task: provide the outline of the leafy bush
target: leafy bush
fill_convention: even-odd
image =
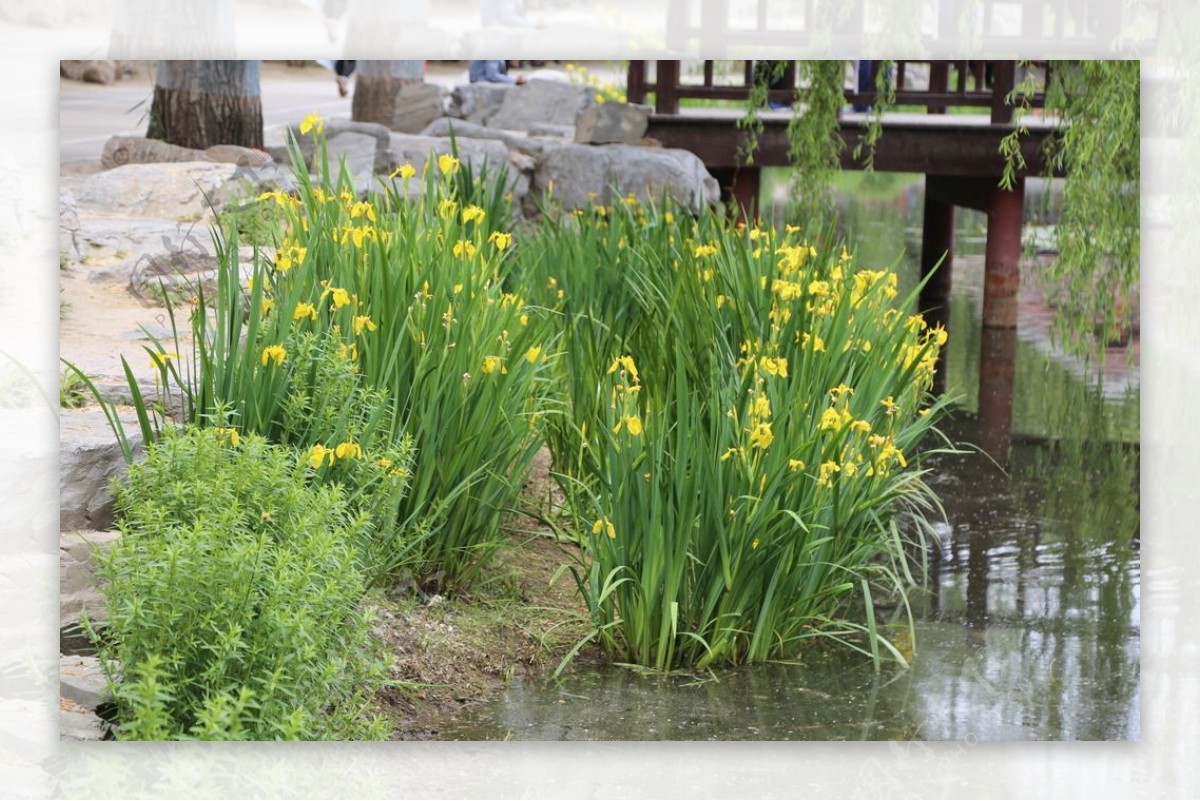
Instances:
[[[366,515],[353,513],[340,486],[312,484],[307,460],[258,436],[239,436],[234,429],[211,428],[179,433],[167,430],[116,489],[121,538],[100,560],[109,620],[100,656],[121,665],[119,676],[110,676],[118,709],[120,738],[142,740],[187,739],[378,739],[388,734],[369,707],[382,676],[382,664],[370,647],[367,616],[362,607],[365,582],[358,559],[372,532]]]

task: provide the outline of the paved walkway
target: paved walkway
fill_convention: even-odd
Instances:
[[[134,75],[107,86],[64,79],[60,80],[60,158],[62,163],[99,160],[105,142],[113,135],[141,135],[145,133],[153,86],[153,66],[149,61],[137,65]],[[261,85],[264,125],[268,127],[298,121],[312,111],[327,117],[350,117],[351,97],[339,98],[333,73],[311,61],[306,67],[292,67],[276,62],[266,62],[263,66]],[[458,82],[458,72],[465,79],[465,63],[460,69],[438,64],[429,73],[428,81],[453,85]]]
[[[98,161],[105,142],[113,135],[141,135],[145,133],[153,86],[153,67],[151,62],[140,62],[133,75],[108,86],[60,79],[60,158],[62,164],[84,161]],[[349,117],[352,96],[338,97],[333,73],[311,61],[305,67],[290,67],[280,61],[263,63],[261,86],[264,126],[268,128],[298,121],[312,111],[327,117]],[[425,81],[449,88],[467,82],[466,61],[453,62],[428,62]],[[519,69],[511,74],[537,75],[538,70]],[[603,65],[588,64],[593,72],[606,73]],[[544,67],[565,74],[562,64]],[[604,74],[610,80],[617,76]]]

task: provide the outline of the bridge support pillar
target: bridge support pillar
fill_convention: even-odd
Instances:
[[[992,189],[987,211],[988,217],[986,240],[983,310],[983,326],[994,328],[1015,328],[1017,324],[1017,299],[1020,281],[1019,267],[1024,188],[1024,178],[1018,178],[1012,190]]]
[[[1011,446],[1016,347],[1017,340],[1015,327],[984,327],[981,333],[980,366],[978,402],[978,413],[980,446],[1001,466],[1007,466]]]
[[[938,176],[926,176],[926,190],[923,209],[923,227],[920,268],[922,279],[934,272],[922,290],[920,301],[922,311],[946,306],[951,291],[951,273],[953,253],[954,207],[952,203],[936,196],[936,184]]]
[[[732,202],[737,205],[740,220],[748,223],[758,214],[759,203],[761,168],[743,166],[734,168],[711,168],[710,172],[717,181],[721,190],[721,201],[728,203]]]

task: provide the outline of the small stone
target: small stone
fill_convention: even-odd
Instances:
[[[97,657],[87,656],[60,656],[60,697],[73,703],[84,709],[93,711],[108,698],[107,679]]]

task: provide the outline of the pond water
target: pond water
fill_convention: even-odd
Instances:
[[[1033,301],[1023,302],[1019,331],[997,334],[980,330],[984,217],[960,211],[957,216],[953,292],[947,313],[950,341],[942,368],[945,389],[960,398],[956,411],[940,429],[970,452],[925,456],[947,517],[937,525],[943,543],[931,562],[925,590],[914,594],[915,642],[897,628],[898,646],[912,655],[909,669],[889,666],[877,675],[869,661],[843,648],[817,648],[802,653],[793,664],[766,664],[719,672],[708,678],[646,675],[620,667],[580,668],[562,680],[514,681],[502,699],[437,724],[441,739],[618,740],[1135,740],[1139,738],[1139,392],[1136,368],[1119,359],[1104,375],[1085,380],[1078,364],[1052,349],[1044,328],[1048,314]],[[842,210],[861,265],[894,265],[913,281],[920,247],[920,179],[914,184],[894,180],[893,192],[846,202]]]

